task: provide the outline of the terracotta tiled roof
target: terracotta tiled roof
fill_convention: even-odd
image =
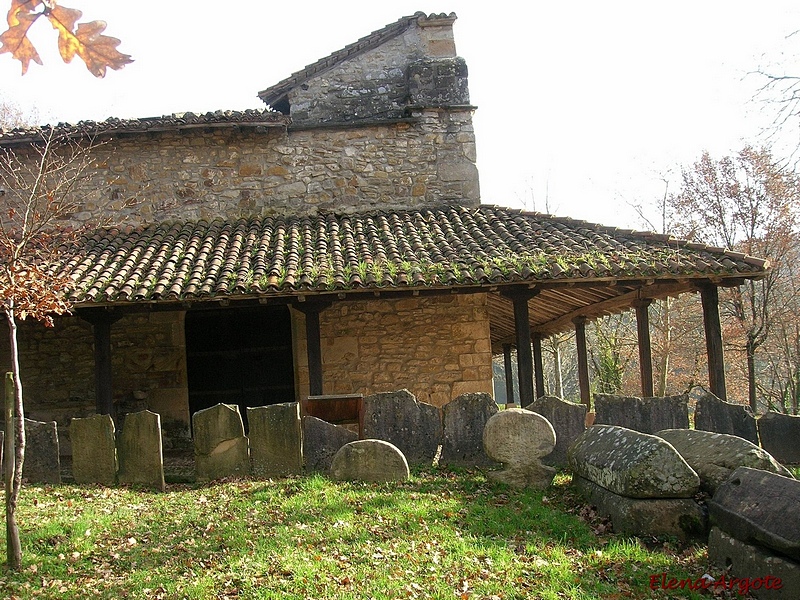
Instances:
[[[107,229],[85,239],[65,267],[75,283],[72,298],[80,303],[205,300],[335,292],[363,289],[433,288],[562,281],[705,278],[758,277],[768,266],[765,261],[740,254],[679,241],[664,236],[610,228],[569,219],[488,206],[473,209],[458,207],[401,212],[376,212],[342,216],[252,218],[229,222],[220,221],[161,224],[133,230]]]
[[[269,105],[274,106],[293,88],[301,84],[310,78],[352,57],[377,47],[389,40],[400,35],[419,19],[455,19],[455,13],[447,14],[432,14],[428,16],[422,12],[418,12],[411,16],[404,17],[368,35],[295,73],[278,83],[258,93],[259,98]]]
[[[264,127],[280,127],[290,124],[290,118],[280,113],[266,109],[250,109],[243,111],[218,111],[199,114],[188,112],[156,117],[133,119],[110,118],[102,122],[88,121],[81,121],[76,124],[60,123],[54,126],[46,125],[41,127],[25,128],[17,128],[9,130],[0,129],[0,145],[8,145],[35,142],[41,140],[43,135],[52,130],[58,137],[93,137],[124,133],[137,133],[179,130],[200,127],[227,127],[231,126]]]

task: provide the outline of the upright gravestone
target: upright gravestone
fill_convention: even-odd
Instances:
[[[209,481],[227,477],[248,475],[250,470],[248,439],[244,434],[243,422],[237,405],[219,404],[197,412],[192,417],[194,437],[196,470],[198,481]]]
[[[165,490],[161,427],[160,415],[146,410],[127,414],[124,422],[119,441],[118,453],[119,457],[119,482],[125,484],[136,484],[161,491]]]
[[[251,408],[247,408],[251,457],[254,475],[261,477],[281,477],[302,472],[302,433],[299,403],[293,402]]]
[[[330,469],[330,475],[332,479],[342,481],[362,481],[375,482],[404,481],[409,479],[410,474],[408,464],[404,455],[397,447],[386,441],[374,439],[365,439],[351,442],[346,444],[339,449],[333,457]]]
[[[364,438],[377,439],[389,442],[401,450],[410,465],[431,465],[441,442],[443,429],[440,408],[419,401],[406,389],[396,391],[371,395],[364,398]]]
[[[483,431],[486,424],[491,417],[498,412],[498,407],[490,395],[486,393],[468,393],[459,396],[443,407],[443,437],[441,454],[439,464],[444,465],[467,466],[478,466],[495,464],[486,454],[483,445]]]
[[[304,416],[302,420],[303,434],[303,453],[306,471],[327,472],[330,468],[334,457],[341,447],[349,443],[358,440],[358,434],[344,427],[332,424],[312,416]]]
[[[800,464],[800,416],[794,416],[773,412],[768,412],[757,419],[757,426],[762,447],[777,460],[785,464]]]
[[[583,404],[569,402],[553,396],[544,396],[537,399],[526,408],[545,417],[551,424],[555,432],[556,438],[555,446],[552,452],[543,457],[542,462],[547,465],[558,467],[565,467],[568,463],[568,448],[586,429],[586,417],[587,407]]]
[[[33,420],[25,419],[26,447],[25,459],[23,465],[23,477],[32,483],[61,484],[59,445],[56,422],[41,422]]]
[[[72,448],[72,469],[75,482],[79,484],[93,484],[112,485],[116,483],[117,467],[117,457],[115,441],[115,430],[113,421],[110,415],[94,415],[86,418],[72,418],[70,426],[70,436]]]
[[[695,429],[733,435],[746,439],[754,444],[759,445],[756,421],[752,413],[748,407],[723,401],[710,393],[706,393],[696,402],[695,417]]]
[[[628,397],[600,394],[594,395],[596,412],[595,423],[618,426],[649,434],[666,429],[689,429],[688,404],[688,397],[684,395],[661,397]]]
[[[518,488],[545,489],[551,484],[556,472],[554,468],[543,464],[541,459],[551,453],[556,443],[556,434],[553,427],[548,420],[538,413],[519,408],[511,408],[496,413],[487,421],[483,434],[483,442],[486,453],[490,458],[503,464],[504,469],[487,473],[488,478]]]

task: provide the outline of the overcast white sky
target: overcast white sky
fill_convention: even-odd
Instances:
[[[610,225],[642,227],[629,203],[648,203],[663,194],[662,175],[696,160],[704,149],[718,156],[736,151],[746,142],[758,143],[761,130],[769,121],[762,105],[749,101],[761,80],[747,74],[761,65],[782,65],[789,71],[800,75],[800,65],[780,53],[792,49],[785,36],[800,28],[800,2],[784,0],[561,1],[481,2],[470,0],[318,1],[266,2],[262,0],[166,2],[159,0],[63,0],[66,6],[83,10],[85,20],[101,19],[108,22],[107,34],[123,39],[119,50],[132,55],[136,62],[97,81],[78,60],[65,66],[56,55],[55,33],[45,21],[36,25],[35,40],[46,66],[33,65],[23,78],[18,63],[0,54],[0,97],[36,107],[43,121],[103,120],[108,117],[145,117],[178,112],[261,107],[256,93],[322,57],[414,11],[457,13],[455,46],[468,63],[476,132],[483,202],[543,210],[548,199],[551,212]]]

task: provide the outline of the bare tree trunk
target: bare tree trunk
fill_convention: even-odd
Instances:
[[[16,518],[16,510],[22,483],[22,470],[25,452],[24,407],[23,407],[17,337],[17,329],[13,306],[5,309],[8,324],[12,372],[6,375],[5,386],[5,397],[6,437],[12,437],[13,452],[9,452],[5,460],[6,527],[7,551],[7,565],[10,570],[17,571],[21,570],[21,545]]]
[[[563,381],[561,365],[560,341],[554,341],[553,346],[554,370],[554,377],[555,395],[559,398],[564,399],[563,386]]]

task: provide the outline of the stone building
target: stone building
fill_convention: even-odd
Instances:
[[[97,412],[122,414],[145,408],[161,414],[166,446],[188,439],[191,413],[219,402],[255,406],[321,394],[372,393],[408,387],[420,400],[441,406],[464,392],[492,392],[492,355],[518,346],[522,404],[543,393],[540,336],[576,326],[580,345],[584,321],[634,306],[645,323],[649,299],[701,290],[706,310],[711,362],[722,361],[713,347],[719,334],[715,303],[717,285],[734,285],[765,273],[766,261],[652,234],[645,234],[481,204],[466,64],[457,55],[451,27],[456,16],[415,14],[380,29],[258,93],[266,109],[57,125],[54,133],[81,143],[96,142],[93,167],[84,185],[85,209],[71,216],[76,225],[93,221],[101,207],[119,223],[88,235],[62,265],[73,281],[74,315],[58,318],[54,330],[26,323],[19,334],[29,416],[66,426],[70,418]],[[0,132],[0,145],[23,156],[41,139],[42,129]],[[710,366],[717,393],[724,396],[724,379]],[[588,375],[584,359],[581,382],[588,402]],[[7,363],[7,345],[2,335],[0,363]]]

